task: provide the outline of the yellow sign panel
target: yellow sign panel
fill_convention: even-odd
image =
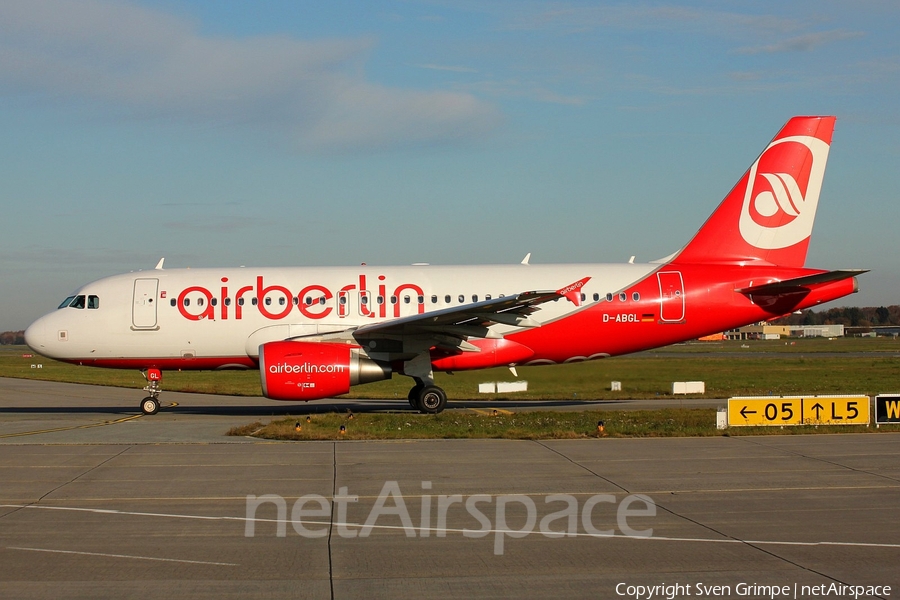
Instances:
[[[728,426],[785,426],[808,425],[869,425],[870,419],[869,396],[783,396],[781,397],[737,397],[728,399]]]

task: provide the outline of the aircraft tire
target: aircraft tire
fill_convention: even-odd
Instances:
[[[157,413],[160,407],[159,401],[152,397],[148,396],[142,400],[140,407],[143,414],[148,415],[153,415]]]
[[[424,386],[420,392],[418,404],[421,412],[428,414],[437,414],[443,411],[447,402],[447,398],[446,394],[442,388],[435,386]]]
[[[425,387],[424,384],[418,383],[409,391],[408,396],[408,400],[411,407],[416,410],[421,410],[419,402],[422,389]]]

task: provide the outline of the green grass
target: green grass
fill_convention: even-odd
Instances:
[[[841,394],[875,394],[900,390],[900,342],[891,338],[848,338],[831,341],[824,339],[797,340],[793,346],[780,341],[694,343],[669,347],[646,353],[575,364],[518,368],[518,378],[504,368],[451,374],[436,373],[436,382],[454,399],[497,399],[496,395],[480,395],[477,391],[480,382],[528,380],[529,392],[512,394],[508,398],[544,400],[652,398],[670,396],[672,381],[706,381],[706,397],[724,397],[744,395]],[[138,388],[146,385],[139,372],[75,366],[40,357],[22,358],[27,349],[4,347],[0,353],[0,376]],[[163,390],[246,396],[261,396],[258,371],[164,372]],[[405,398],[411,385],[409,378],[396,376],[391,380],[353,388],[348,396],[355,398]],[[610,392],[610,381],[622,381],[622,392]],[[31,368],[32,364],[43,364],[43,369]]]
[[[819,427],[808,426],[779,428],[771,427],[731,428],[724,432],[715,429],[716,409],[667,408],[658,410],[550,412],[541,411],[492,414],[492,411],[469,412],[455,411],[442,413],[438,415],[367,413],[350,416],[346,413],[330,413],[305,416],[284,418],[265,424],[257,422],[230,430],[228,435],[283,440],[319,440],[420,439],[583,439],[603,437],[681,437],[758,435],[848,432],[898,432],[900,426],[867,427],[863,426]],[[604,423],[604,432],[598,432],[598,423],[601,419]],[[339,432],[342,425],[346,432]]]
[[[849,339],[822,339],[796,340],[794,344],[777,341],[695,343],[673,346],[645,353],[576,364],[538,367],[519,367],[516,378],[506,368],[453,374],[436,373],[436,382],[455,400],[504,400],[502,396],[477,394],[479,382],[528,380],[529,392],[508,395],[514,400],[581,400],[671,397],[672,381],[706,381],[706,397],[721,398],[744,395],[875,394],[900,390],[900,342],[891,338]],[[570,439],[598,437],[597,421],[605,420],[605,437],[649,437],[899,431],[899,426],[788,427],[731,428],[724,433],[715,429],[715,410],[671,408],[651,411],[519,412],[515,414],[453,411],[438,415],[365,413],[348,420],[347,414],[316,414],[308,424],[304,417],[291,417],[267,424],[255,423],[233,430],[230,434],[293,440],[457,438]],[[40,357],[22,357],[31,351],[21,347],[0,348],[0,376],[139,388],[146,384],[138,372],[80,367]],[[163,390],[246,396],[262,395],[257,371],[193,372],[166,372],[163,381]],[[356,398],[405,398],[411,385],[409,378],[398,376],[391,380],[353,388],[348,396]],[[623,392],[610,392],[610,381],[622,381]],[[343,435],[338,432],[341,424],[347,429]],[[301,431],[294,430],[299,419]]]

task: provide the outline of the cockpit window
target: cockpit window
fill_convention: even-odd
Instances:
[[[99,297],[95,295],[89,295],[88,300],[87,309],[99,309]]]
[[[84,295],[77,295],[72,301],[69,306],[73,308],[80,309],[85,309],[85,301],[86,299]]]
[[[68,307],[72,302],[75,298],[75,296],[69,296],[59,305],[58,309],[60,309]]]

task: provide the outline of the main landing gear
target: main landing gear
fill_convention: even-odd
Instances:
[[[430,383],[418,380],[416,380],[416,385],[409,391],[408,398],[411,407],[423,413],[430,414],[437,414],[443,411],[447,402],[447,395],[443,389]]]
[[[142,389],[150,394],[140,402],[140,408],[143,414],[148,415],[153,415],[157,413],[160,407],[158,397],[161,392],[160,383],[162,375],[160,370],[155,368],[151,368],[141,372],[148,381],[148,385]]]

